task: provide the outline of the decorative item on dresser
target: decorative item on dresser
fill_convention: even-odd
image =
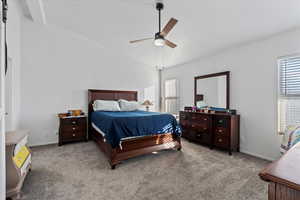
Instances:
[[[69,116],[68,114],[63,113],[59,114],[58,113],[59,120],[60,118],[59,131],[59,146],[60,146],[68,142],[83,141],[87,141],[87,116],[83,115],[75,116]]]
[[[300,200],[300,164],[299,166],[300,160],[300,143],[298,143],[283,155],[279,160],[274,162],[261,171],[259,175],[265,181],[269,182],[268,191],[268,200]]]
[[[19,199],[22,186],[26,177],[28,173],[31,169],[31,154],[29,148],[27,147],[28,135],[29,131],[21,130],[16,131],[6,132],[6,197],[12,199]]]
[[[224,149],[228,150],[229,154],[231,155],[233,151],[239,151],[239,124],[240,116],[224,113],[206,113],[200,112],[180,111],[180,123],[183,131],[182,136],[186,138],[190,141],[192,141],[207,145],[211,148],[215,147]]]

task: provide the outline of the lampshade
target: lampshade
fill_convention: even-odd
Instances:
[[[149,100],[146,100],[141,104],[145,106],[149,106],[153,105]]]

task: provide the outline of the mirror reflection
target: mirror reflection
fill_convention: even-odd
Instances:
[[[199,108],[209,107],[222,108],[228,109],[227,94],[227,86],[227,76],[229,76],[229,74],[224,74],[226,73],[220,74],[219,73],[215,76],[209,75],[198,77],[195,78],[195,105]]]

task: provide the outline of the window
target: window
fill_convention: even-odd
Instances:
[[[175,79],[165,80],[164,100],[164,104],[165,112],[171,113],[174,114],[178,114],[179,110],[178,99],[179,101],[178,94],[178,81]]]
[[[278,110],[278,126],[279,132],[283,132],[287,126],[292,125],[300,124],[300,56],[298,57],[291,57],[280,59],[278,63],[279,67],[279,89]]]

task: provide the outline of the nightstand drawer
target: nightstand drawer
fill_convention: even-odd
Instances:
[[[86,126],[86,119],[85,117],[81,117],[75,118],[76,117],[72,118],[66,118],[62,120],[62,125],[65,126]]]
[[[83,131],[71,132],[73,131],[65,131],[67,132],[63,132],[62,136],[63,140],[67,141],[78,140],[85,139],[86,135],[87,134]]]
[[[85,126],[81,125],[83,126],[76,125],[72,126],[73,125],[63,125],[61,128],[62,131],[65,132],[69,132],[67,131],[72,132],[84,131],[86,130],[86,126],[84,125]]]

